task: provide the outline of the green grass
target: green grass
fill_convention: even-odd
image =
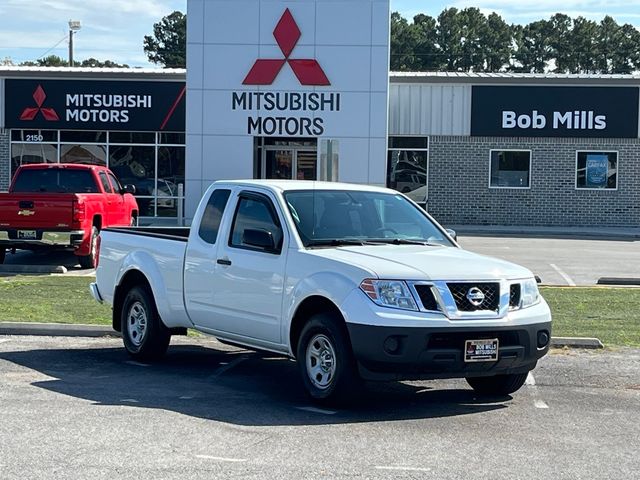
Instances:
[[[553,336],[597,337],[608,346],[640,346],[640,288],[565,288],[543,287],[541,291],[551,308],[553,316]],[[43,276],[0,277],[0,322],[35,322],[58,323],[94,324],[111,325],[111,307],[96,303],[89,293],[88,286],[94,279],[90,277]]]
[[[37,276],[0,277],[0,322],[32,322],[55,323],[90,324],[111,325],[111,310],[108,306],[99,304],[94,300],[89,292],[89,284],[96,280],[92,277]]]
[[[553,315],[553,336],[597,337],[607,346],[640,346],[640,288],[609,288],[605,287],[579,288],[543,287],[540,292],[549,304]]]

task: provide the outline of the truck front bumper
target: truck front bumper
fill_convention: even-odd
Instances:
[[[548,352],[551,335],[551,316],[549,308],[544,300],[532,307],[510,311],[503,317],[476,319],[450,319],[442,313],[399,310],[377,306],[358,289],[354,289],[347,297],[341,306],[353,349],[362,377],[371,380],[385,380],[447,378],[458,378],[523,373],[535,368],[538,360]],[[498,339],[498,360],[486,362],[465,362],[465,348],[467,340],[479,340]]]
[[[0,248],[34,249],[52,247],[74,249],[78,248],[83,243],[84,231],[80,230],[74,231],[47,231],[35,229],[24,229],[35,231],[35,238],[19,238],[19,230],[8,230],[0,231]]]
[[[417,327],[396,327],[355,324],[347,324],[353,350],[362,377],[369,380],[396,380],[473,377],[527,372],[535,368],[537,361],[548,352],[551,332],[551,322],[546,323],[520,326],[443,328]],[[465,363],[465,340],[495,339],[499,341],[498,361]]]

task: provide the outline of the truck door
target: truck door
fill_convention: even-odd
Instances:
[[[229,215],[224,237],[218,232],[217,245],[215,257],[205,265],[194,260],[188,255],[185,270],[185,285],[188,302],[188,310],[193,322],[199,327],[228,334],[239,339],[243,337],[275,344],[281,344],[280,324],[286,259],[287,239],[282,228],[283,222],[272,198],[265,194],[251,191],[238,193],[232,205],[233,216]],[[196,287],[200,297],[191,294],[186,278],[194,272],[207,270],[209,278],[199,277],[206,287]]]
[[[114,225],[119,225],[119,219],[118,196],[114,192],[105,172],[101,171],[97,173],[101,184],[105,192],[104,197],[106,201],[105,206],[103,222],[103,226],[106,227]]]

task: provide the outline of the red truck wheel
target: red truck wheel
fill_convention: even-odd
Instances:
[[[84,269],[91,269],[96,267],[97,253],[97,238],[99,233],[97,228],[94,226],[92,229],[90,243],[90,251],[89,255],[79,257],[80,266]]]

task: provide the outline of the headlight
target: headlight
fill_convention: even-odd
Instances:
[[[372,301],[381,306],[400,309],[417,311],[418,308],[407,284],[403,281],[375,280],[371,279],[366,279],[361,283],[360,288]]]
[[[521,286],[522,290],[521,297],[521,308],[529,307],[535,305],[540,302],[540,296],[536,280],[534,279],[530,279],[522,282]]]

